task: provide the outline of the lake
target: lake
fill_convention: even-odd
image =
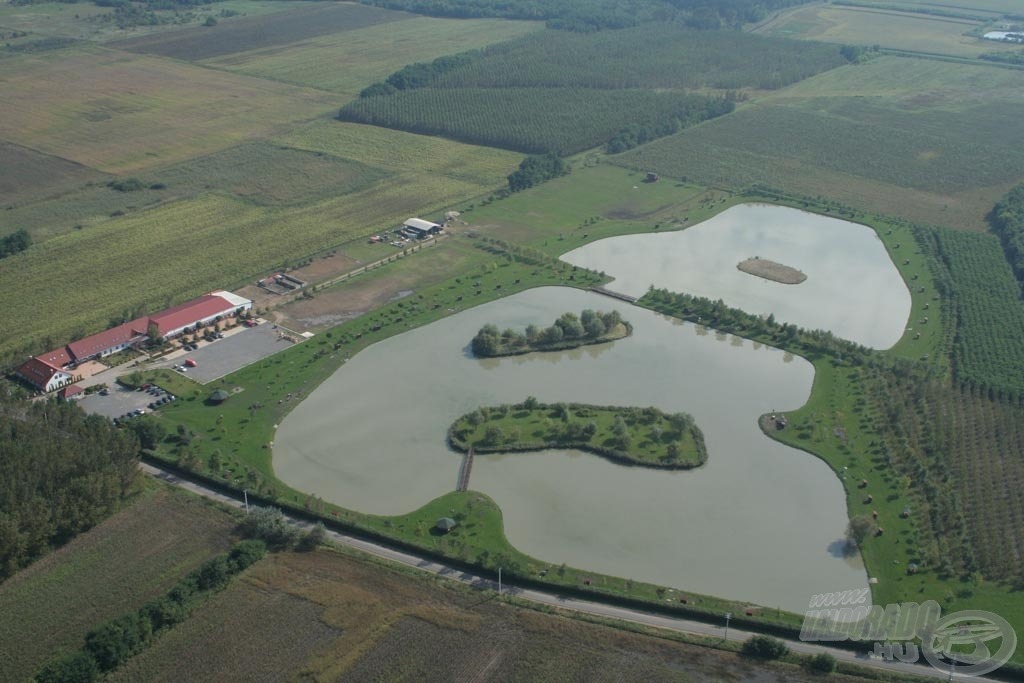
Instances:
[[[569,288],[548,287],[529,291],[451,315],[445,319],[382,341],[358,353],[285,418],[275,436],[274,467],[278,477],[294,487],[356,511],[390,515],[408,512],[455,488],[462,456],[446,448],[445,431],[457,417],[482,405],[519,402],[531,394],[544,402],[573,401],[601,404],[649,406],[692,413],[705,434],[709,463],[696,470],[671,472],[618,465],[591,454],[557,451],[476,457],[470,488],[492,496],[502,509],[509,540],[519,549],[541,560],[683,589],[803,612],[812,594],[867,586],[867,578],[859,557],[846,558],[837,553],[847,522],[844,491],[837,476],[818,458],[769,440],[755,422],[764,411],[795,409],[807,401],[814,367],[799,357],[662,316],[600,295]],[[572,351],[483,360],[472,358],[466,347],[483,324],[522,328],[529,324],[550,325],[561,313],[585,309],[617,309],[635,326],[632,338]]]
[[[889,348],[899,340],[906,327],[911,308],[910,292],[874,230],[866,226],[785,207],[759,204],[738,205],[683,231],[632,235],[604,239],[568,252],[563,259],[577,265],[604,272],[616,279],[607,287],[632,296],[641,296],[652,286],[718,300],[754,314],[774,314],[777,320],[809,329],[826,329],[840,337],[877,349]],[[800,285],[786,285],[739,271],[736,264],[755,255],[798,269],[808,276]]]

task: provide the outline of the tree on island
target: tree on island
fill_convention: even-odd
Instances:
[[[604,313],[587,309],[578,316],[571,312],[563,314],[549,327],[541,329],[531,323],[523,333],[509,328],[501,332],[494,324],[484,325],[473,339],[471,345],[474,354],[481,357],[490,357],[534,350],[543,350],[547,347],[555,346],[578,341],[599,340],[613,331],[624,322],[617,310]]]

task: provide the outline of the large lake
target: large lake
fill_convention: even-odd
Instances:
[[[906,327],[911,307],[910,293],[876,233],[866,226],[785,207],[757,204],[734,206],[706,221],[682,231],[634,235],[604,239],[568,252],[562,259],[615,277],[609,288],[639,297],[651,286],[725,301],[729,305],[756,314],[774,313],[776,319],[810,329],[824,329],[846,339],[877,349],[889,348],[899,340]],[[808,276],[800,285],[785,285],[741,272],[736,267],[739,262],[756,255],[796,268]]]
[[[502,508],[508,537],[516,547],[540,560],[803,612],[812,594],[867,586],[867,576],[858,558],[843,558],[835,552],[847,524],[844,491],[836,475],[818,458],[767,439],[758,429],[756,418],[765,411],[795,409],[807,400],[813,378],[813,366],[800,358],[658,315],[599,295],[568,288],[541,288],[486,304],[380,342],[359,353],[309,396],[282,422],[275,438],[274,468],[284,482],[351,509],[375,514],[404,514],[455,488],[461,456],[445,447],[445,429],[460,415],[482,405],[517,402],[532,394],[541,400],[648,406],[692,413],[705,434],[710,461],[698,470],[671,472],[621,466],[589,454],[555,451],[476,458],[470,488],[491,495]],[[476,360],[465,351],[470,338],[487,322],[503,327],[547,326],[562,312],[615,307],[635,326],[632,338],[570,352],[537,354],[498,360]]]

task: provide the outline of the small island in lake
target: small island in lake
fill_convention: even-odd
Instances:
[[[578,316],[573,313],[565,313],[549,327],[541,329],[534,325],[529,325],[523,333],[509,328],[501,332],[495,325],[489,324],[481,328],[470,344],[473,352],[477,357],[488,358],[523,354],[536,351],[557,351],[571,349],[586,345],[603,343],[627,337],[632,333],[632,325],[622,320],[618,311],[604,312],[586,309]]]
[[[590,452],[620,463],[666,469],[686,469],[701,466],[707,458],[703,434],[688,413],[667,414],[656,408],[598,406],[573,403],[544,404],[531,397],[519,404],[480,408],[460,418],[448,429],[448,442],[455,449],[466,453],[471,447],[476,453],[533,451],[548,449],[575,449]]]
[[[737,264],[737,268],[741,271],[758,277],[788,285],[795,285],[804,282],[807,278],[806,274],[794,268],[766,259],[755,256],[747,259]]]

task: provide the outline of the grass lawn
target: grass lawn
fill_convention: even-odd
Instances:
[[[5,680],[24,681],[61,651],[77,650],[85,633],[103,621],[134,609],[164,592],[182,576],[206,560],[229,547],[235,519],[233,513],[184,492],[150,482],[138,498],[119,513],[0,584],[0,664]]]
[[[260,77],[337,92],[345,96],[339,99],[339,106],[348,98],[355,97],[364,88],[408,64],[432,60],[443,55],[479,48],[516,37],[543,27],[540,22],[524,22],[493,19],[448,19],[416,16],[407,19],[314,38],[279,48],[248,50],[205,60],[207,66]]]

